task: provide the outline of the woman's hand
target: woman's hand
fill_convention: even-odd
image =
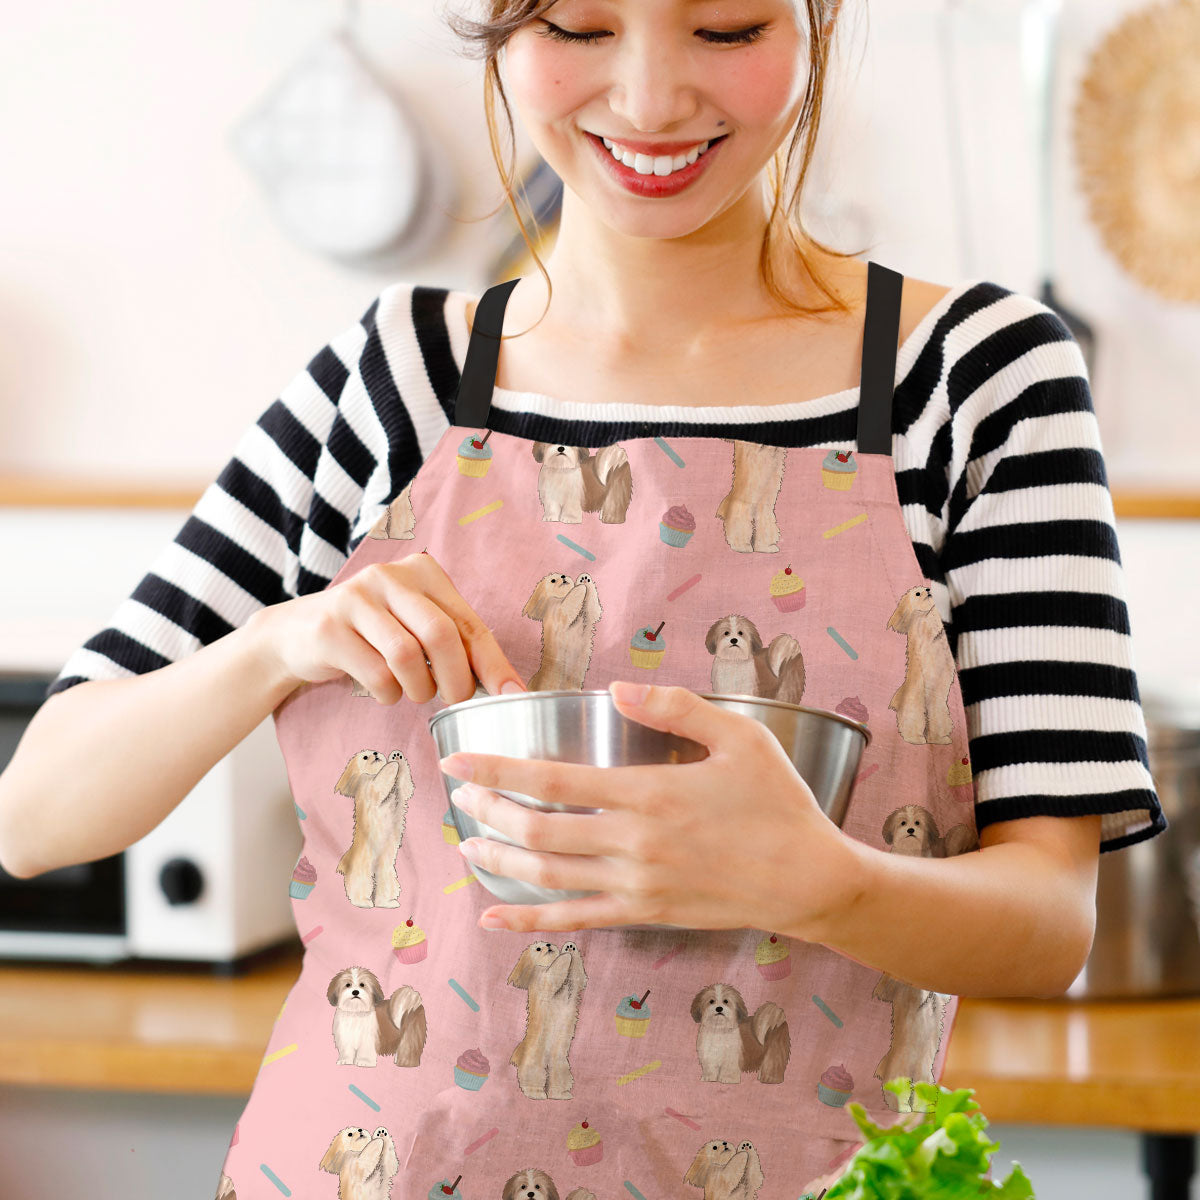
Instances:
[[[454,802],[482,822],[522,844],[513,847],[492,838],[471,838],[459,845],[463,855],[486,870],[552,888],[594,890],[596,895],[537,905],[495,905],[483,912],[480,925],[521,930],[569,930],[630,924],[659,924],[708,929],[755,927],[798,936],[835,901],[846,881],[840,876],[844,835],[822,810],[774,734],[753,718],[721,708],[682,686],[650,686],[641,705],[623,697],[637,693],[637,686],[616,682],[609,688],[620,713],[648,726],[685,736],[706,746],[710,755],[700,762],[604,767],[456,752],[439,763],[446,773],[472,783],[454,791]],[[495,786],[553,802],[605,809],[595,814],[536,810],[487,790]]]
[[[439,695],[449,704],[472,698],[477,678],[492,695],[508,690],[528,690],[487,625],[465,600],[433,557],[423,551],[395,562],[370,564],[332,587],[258,610],[247,623],[257,630],[268,666],[296,686],[305,681],[322,682],[347,674],[363,685],[380,704],[393,705],[405,695],[420,705]]]

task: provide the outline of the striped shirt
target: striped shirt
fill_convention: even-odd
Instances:
[[[976,827],[1028,816],[1102,814],[1101,851],[1111,851],[1156,835],[1168,828],[1150,773],[1112,501],[1083,356],[1062,320],[1040,301],[985,280],[966,280],[945,293],[902,343],[897,354],[892,453],[903,519],[947,630],[961,685],[975,785]],[[244,433],[229,461],[106,627],[73,651],[46,696],[83,681],[145,673],[177,660],[244,624],[256,609],[325,588],[388,504],[411,480],[453,419],[452,402],[467,348],[464,292],[399,281],[385,288],[359,320],[326,344]],[[717,407],[577,402],[497,387],[488,424],[498,433],[592,447],[641,435],[730,436],[780,445],[849,447],[855,445],[858,387],[810,400],[770,405]]]

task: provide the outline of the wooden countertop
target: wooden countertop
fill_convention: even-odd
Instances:
[[[298,941],[265,952],[242,977],[220,977],[205,968],[181,964],[121,964],[103,967],[0,963],[0,1085],[25,1084],[51,1087],[248,1096],[272,1027],[300,970],[301,948]],[[1200,997],[1138,1001],[962,999],[959,1006],[942,1083],[948,1087],[971,1087],[986,1116],[993,1122],[1118,1127],[1148,1132],[1189,1133],[1200,1130]]]

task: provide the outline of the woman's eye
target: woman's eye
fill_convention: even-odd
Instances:
[[[761,38],[767,27],[764,23],[744,30],[734,31],[697,30],[697,35],[711,44],[747,44]],[[566,30],[541,18],[543,28],[539,30],[542,36],[573,43],[593,43],[611,35],[608,31],[578,32]]]

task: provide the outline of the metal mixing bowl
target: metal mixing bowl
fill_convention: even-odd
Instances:
[[[608,690],[551,690],[492,696],[480,687],[474,698],[448,706],[428,720],[439,758],[458,751],[603,766],[696,762],[708,756],[707,748],[695,741],[649,727],[621,715]],[[766,725],[780,742],[825,814],[841,827],[861,757],[871,735],[867,725],[832,711],[746,695],[697,693],[717,706],[746,715]],[[547,888],[472,866],[473,874],[501,901],[514,904],[535,904],[590,895],[588,891]],[[517,842],[459,809],[448,796],[462,781],[439,771],[459,837],[489,837],[515,846]],[[492,788],[516,802],[549,811],[593,813],[600,809],[548,802],[510,789]]]

